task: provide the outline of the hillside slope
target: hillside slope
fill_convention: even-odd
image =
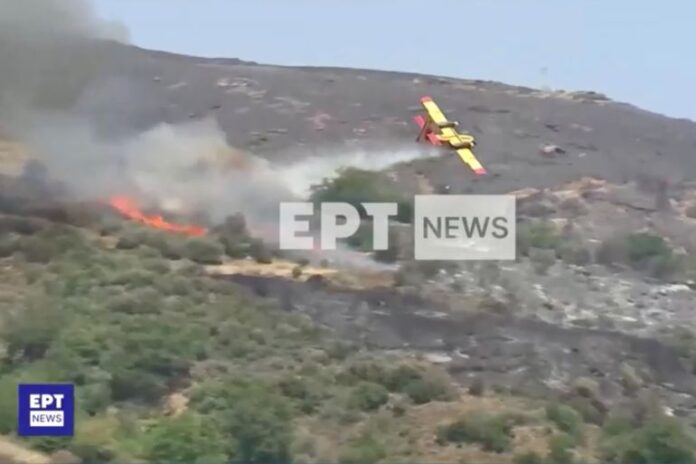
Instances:
[[[609,100],[592,92],[555,93],[494,83],[389,72],[326,68],[300,68],[260,65],[233,60],[195,58],[104,43],[102,53],[109,57],[105,77],[121,84],[113,86],[116,98],[104,102],[101,121],[107,131],[116,127],[145,128],[163,121],[176,122],[214,116],[232,144],[274,159],[332,153],[331,147],[383,145],[397,149],[411,146],[416,134],[411,119],[422,95],[434,96],[449,116],[478,137],[480,157],[493,176],[485,182],[477,183],[476,190],[499,192],[528,186],[547,187],[586,175],[621,182],[649,173],[675,183],[696,176],[696,122],[673,119]],[[446,157],[423,168],[434,183],[451,184],[456,192],[470,184],[467,169],[455,157]],[[540,146],[557,145],[567,153],[548,158],[540,155]],[[98,104],[92,110],[101,113]]]

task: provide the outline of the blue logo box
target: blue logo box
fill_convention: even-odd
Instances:
[[[72,436],[74,432],[74,386],[70,384],[18,384],[18,416],[17,435],[22,436]]]

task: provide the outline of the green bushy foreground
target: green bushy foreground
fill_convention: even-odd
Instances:
[[[371,463],[398,457],[411,462],[428,461],[428,450],[415,445],[406,417],[435,402],[457,402],[460,394],[446,378],[412,364],[381,361],[357,352],[351,344],[339,342],[302,315],[283,312],[274,304],[253,298],[236,285],[204,275],[199,264],[217,263],[222,253],[240,253],[241,241],[215,242],[178,240],[134,228],[108,247],[99,236],[65,226],[45,225],[34,229],[4,234],[0,242],[0,434],[11,435],[15,427],[17,382],[65,381],[77,385],[76,436],[70,439],[28,439],[29,446],[48,453],[64,449],[88,462],[135,461],[183,463],[232,462],[257,463],[316,462]],[[582,446],[584,425],[578,413],[557,407],[528,420],[513,416],[471,415],[450,424],[433,424],[425,433],[435,437],[427,442],[436,449],[465,444],[512,458],[514,428],[535,419],[572,438],[550,457],[569,456],[573,447]],[[602,454],[611,462],[627,464],[634,462],[694,463],[690,438],[677,423],[664,418],[630,428],[605,424]],[[314,421],[349,438],[331,443],[330,452],[322,453],[316,443],[301,437],[304,424]],[[372,420],[385,421],[391,426],[359,428]],[[248,242],[243,250],[258,250],[258,244]],[[388,438],[390,427],[399,429]]]

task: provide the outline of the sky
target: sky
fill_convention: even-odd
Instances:
[[[646,109],[671,116],[696,120],[696,2],[688,0],[443,0],[429,2],[419,0],[195,0],[93,0],[98,14],[105,19],[122,21],[128,26],[132,43],[142,47],[208,57],[231,57],[271,64],[351,67],[403,71],[472,79],[482,79],[540,88],[599,91],[616,100],[631,103]]]

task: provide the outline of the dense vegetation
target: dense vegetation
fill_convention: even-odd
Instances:
[[[422,408],[448,401],[456,412],[462,394],[443,372],[412,362],[388,360],[359,351],[355,345],[337,341],[302,315],[282,311],[275,304],[254,298],[233,283],[207,276],[199,265],[220,262],[223,255],[254,255],[261,260],[270,259],[270,253],[244,234],[238,220],[231,219],[212,239],[185,240],[131,225],[107,223],[100,234],[40,221],[12,220],[0,240],[0,297],[2,302],[0,376],[0,434],[12,434],[15,426],[15,389],[20,381],[66,381],[77,385],[77,429],[73,439],[29,439],[30,446],[49,453],[64,449],[86,461],[229,462],[262,463],[311,462],[371,463],[397,459],[421,460],[434,450],[472,446],[494,454],[515,452],[514,435],[519,428],[542,423],[551,430],[548,456],[525,455],[517,458],[559,463],[585,444],[585,418],[569,406],[549,405],[546,409],[531,401],[528,411],[490,412],[483,410],[431,423],[419,420]],[[693,463],[692,441],[676,421],[660,417],[621,427],[620,419],[602,420],[602,453],[609,462],[628,464],[637,456],[644,462]],[[482,388],[470,387],[471,398],[486,396]],[[332,430],[336,437],[322,448],[322,442]],[[424,444],[419,441],[423,433],[437,438]]]

